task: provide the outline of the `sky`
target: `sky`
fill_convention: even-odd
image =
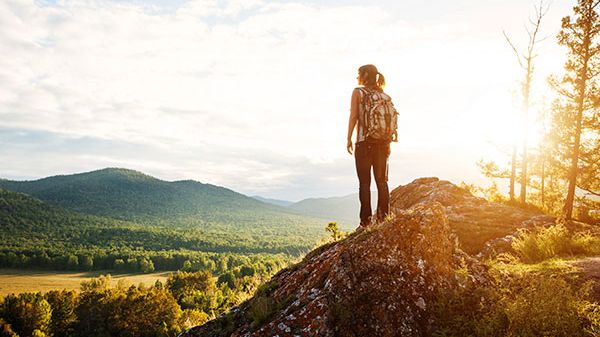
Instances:
[[[524,75],[502,34],[504,30],[520,50],[526,47],[528,17],[533,16],[535,1],[520,0],[290,1],[242,0],[140,1],[0,1],[0,178],[24,180],[117,167],[131,168],[167,181],[189,179],[227,187],[245,194],[295,201],[310,197],[338,196],[358,192],[354,158],[345,151],[351,92],[356,85],[357,67],[374,63],[387,80],[386,90],[399,112],[399,142],[393,143],[389,166],[390,189],[420,177],[434,176],[457,183],[462,181],[483,186],[489,183],[479,172],[476,163],[480,159],[508,162],[512,142],[519,137],[519,84]],[[570,14],[575,1],[552,1],[543,21],[534,77],[533,104],[529,126],[533,148],[539,128],[536,118],[554,95],[545,82],[549,74],[561,74],[565,50],[555,42],[562,17]]]

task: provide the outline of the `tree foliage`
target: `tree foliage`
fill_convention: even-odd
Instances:
[[[598,112],[600,100],[597,78],[600,71],[600,45],[598,44],[600,36],[600,18],[597,11],[600,2],[596,0],[579,0],[573,11],[574,16],[567,16],[562,19],[562,29],[558,35],[558,43],[568,49],[568,57],[564,67],[564,74],[560,79],[552,77],[551,82],[559,95],[553,106],[553,114],[551,134],[553,145],[553,163],[566,174],[564,178],[568,183],[567,195],[563,209],[565,218],[570,220],[575,199],[576,188],[595,194],[600,195],[600,122]]]
[[[108,275],[82,282],[80,291],[53,290],[45,294],[37,293],[25,293],[17,295],[9,295],[0,300],[0,336],[50,336],[73,337],[98,337],[102,336],[135,337],[173,336],[188,328],[204,323],[210,319],[227,312],[230,308],[251,296],[260,284],[277,270],[268,270],[256,265],[238,265],[233,261],[231,270],[224,273],[232,282],[231,289],[226,282],[216,283],[216,277],[206,271],[194,272],[178,272],[170,275],[164,285],[160,281],[149,287],[142,284],[128,286],[121,281],[115,286],[111,286],[112,278]]]
[[[529,187],[527,202],[545,211],[566,219],[576,218],[583,221],[594,222],[599,221],[588,214],[588,210],[600,209],[600,118],[598,111],[600,100],[597,82],[600,69],[600,44],[600,22],[598,12],[599,0],[579,0],[573,10],[573,15],[562,18],[562,28],[558,36],[558,44],[566,47],[568,53],[563,75],[550,77],[549,82],[557,96],[551,104],[543,105],[537,127],[542,131],[541,143],[528,154],[526,169],[521,172],[528,172],[527,176],[520,175],[520,180]],[[501,168],[493,161],[480,161],[478,164],[481,172],[493,181],[510,177],[510,172]]]
[[[300,223],[290,223],[287,229],[272,228],[269,223],[255,223],[253,228],[236,228],[232,226],[217,226],[212,229],[198,228],[192,229],[142,225],[135,223],[76,213],[51,205],[24,194],[0,189],[0,263],[0,267],[23,268],[36,268],[60,270],[103,270],[110,269],[121,272],[150,272],[158,270],[180,270],[185,262],[190,270],[207,270],[218,275],[229,268],[221,263],[233,257],[249,256],[253,259],[277,260],[276,264],[309,251],[322,233],[322,229],[306,227]]]

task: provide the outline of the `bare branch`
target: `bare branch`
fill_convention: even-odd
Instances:
[[[544,41],[551,37],[552,36],[546,36],[544,37],[539,39],[534,42],[538,43],[542,42]]]
[[[548,13],[551,6],[551,2],[550,2],[544,7],[544,1],[542,0],[540,2],[539,8],[539,12],[542,14],[538,16],[544,17],[547,13]]]
[[[530,34],[530,39],[528,49],[528,60],[531,60],[532,53],[534,48],[537,41],[536,38],[540,28],[542,19],[547,12],[544,8],[543,0],[541,0],[539,6],[535,6],[536,20],[530,20],[533,26],[534,30],[532,34]]]
[[[506,40],[516,55],[517,57],[518,62],[521,67],[523,67],[523,63],[522,62],[521,57],[517,49],[512,42],[505,31],[503,29],[503,34]]]
[[[582,186],[576,186],[582,190],[583,190],[587,192],[592,195],[599,196],[600,196],[600,192],[593,191],[585,188],[580,187]]]

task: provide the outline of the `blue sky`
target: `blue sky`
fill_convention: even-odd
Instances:
[[[375,63],[388,80],[386,91],[392,95],[400,113],[400,141],[393,145],[390,166],[390,184],[392,188],[423,176],[436,176],[456,182],[487,184],[474,163],[481,158],[507,162],[511,142],[519,133],[515,121],[518,117],[520,68],[501,34],[504,29],[520,47],[525,43],[524,25],[533,9],[533,2],[520,0],[398,1],[274,1],[252,0],[208,1],[6,1],[0,2],[0,112],[0,177],[12,179],[35,179],[51,175],[81,172],[107,167],[124,167],[139,170],[165,180],[191,179],[225,186],[246,194],[293,200],[348,194],[358,190],[353,158],[344,152],[350,93],[355,86],[356,68],[365,63]],[[561,70],[565,52],[554,43],[561,17],[569,14],[572,1],[554,1],[542,25],[542,35],[550,37],[540,45],[536,71],[531,133],[536,135],[535,114],[551,95],[544,78]]]

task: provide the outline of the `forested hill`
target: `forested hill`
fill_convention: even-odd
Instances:
[[[175,270],[182,268],[185,261],[189,261],[193,267],[195,262],[201,269],[203,259],[213,258],[217,261],[232,255],[262,255],[261,260],[277,259],[284,260],[291,255],[299,255],[313,247],[323,231],[308,219],[303,222],[299,219],[283,218],[279,224],[263,223],[240,227],[211,224],[194,228],[180,228],[169,226],[151,226],[99,216],[79,213],[50,204],[25,194],[0,188],[0,267],[64,269],[77,270],[125,268],[130,271]],[[119,261],[128,263],[125,267],[119,265]],[[224,272],[220,270],[207,269],[213,272]]]
[[[2,234],[14,235],[22,235],[24,232],[30,235],[37,233],[47,233],[57,227],[62,227],[62,229],[72,229],[73,227],[88,228],[97,227],[108,228],[134,224],[97,216],[80,214],[52,205],[23,193],[15,192],[0,188],[0,222],[2,230]],[[0,236],[3,242],[8,242],[9,238]],[[69,231],[65,230],[63,237],[70,235]]]
[[[215,261],[222,261],[222,254],[285,254],[285,259],[305,253],[323,236],[327,219],[317,219],[274,205],[270,205],[225,188],[193,181],[163,181],[136,171],[110,168],[86,173],[51,177],[33,181],[0,181],[0,267],[67,269],[120,269],[123,261],[131,261],[127,270],[176,270],[182,268],[184,262],[201,269],[203,259],[216,254]],[[141,268],[149,264],[155,267]],[[69,264],[70,260],[79,262]]]
[[[204,228],[183,229],[155,226],[147,226],[131,222],[103,217],[78,213],[52,205],[22,193],[0,189],[0,251],[5,249],[23,251],[63,249],[70,250],[102,249],[120,251],[124,249],[152,251],[171,250],[184,250],[210,252],[271,253],[284,253],[297,254],[312,247],[318,236],[318,231],[312,231],[304,226],[292,227],[287,231],[278,231],[265,226],[257,226],[255,230],[258,235],[248,230],[218,232],[214,227]]]
[[[281,223],[281,217],[292,218],[295,222],[308,220],[292,210],[265,203],[223,187],[198,182],[190,180],[167,182],[133,170],[118,168],[108,168],[79,174],[54,176],[33,181],[18,181],[0,180],[0,188],[26,193],[47,202],[78,212],[144,223],[184,226],[188,227],[212,223],[217,223],[242,225],[263,222]]]

